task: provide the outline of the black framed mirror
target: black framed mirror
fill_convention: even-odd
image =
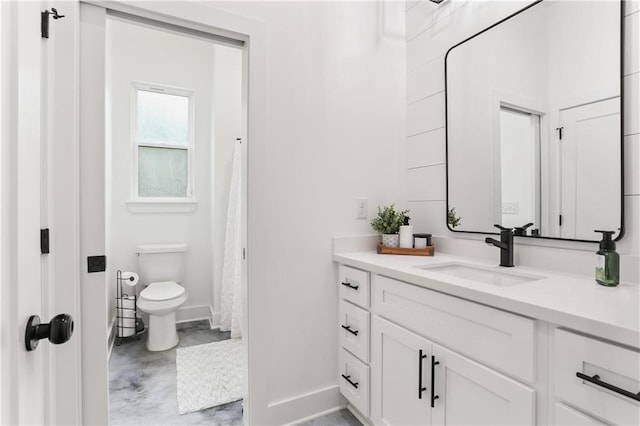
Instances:
[[[624,234],[623,157],[623,1],[571,1],[539,0],[450,48],[445,56],[446,140],[448,228],[454,232],[496,233],[494,224],[525,229],[517,234],[542,238],[582,241],[598,241],[595,229],[617,230],[616,241]]]

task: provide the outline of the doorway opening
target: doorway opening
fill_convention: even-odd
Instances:
[[[540,227],[541,206],[540,195],[540,156],[541,148],[540,115],[503,105],[500,108],[500,121],[501,203],[501,225],[507,227],[521,227],[528,224],[536,228]]]
[[[110,11],[106,21],[106,166],[105,187],[108,314],[110,328],[109,389],[111,423],[162,424],[216,423],[241,424],[243,388],[246,371],[242,342],[242,279],[243,192],[245,176],[242,139],[245,132],[244,52],[243,43]]]

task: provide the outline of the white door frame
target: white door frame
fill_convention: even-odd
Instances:
[[[79,147],[80,239],[80,251],[82,296],[81,305],[83,314],[81,331],[82,351],[82,424],[105,424],[108,420],[107,290],[105,273],[86,273],[86,256],[105,254],[105,115],[104,90],[105,66],[104,23],[106,8],[163,22],[245,41],[243,82],[247,103],[243,108],[245,134],[243,146],[247,179],[243,181],[243,247],[247,247],[247,261],[243,263],[243,335],[245,375],[244,379],[245,399],[244,422],[248,424],[265,423],[268,406],[267,400],[268,358],[260,355],[265,354],[267,323],[252,320],[251,312],[263,306],[260,302],[268,297],[264,286],[248,287],[249,277],[264,275],[267,265],[251,261],[250,252],[265,239],[258,239],[261,231],[253,226],[251,217],[247,215],[248,203],[254,197],[247,192],[259,189],[247,183],[255,181],[253,177],[265,170],[266,146],[266,28],[264,23],[229,13],[225,11],[191,2],[138,2],[134,1],[108,2],[86,1],[75,8],[79,11],[76,65],[79,70],[79,98],[75,104],[79,125],[79,138],[75,145]]]

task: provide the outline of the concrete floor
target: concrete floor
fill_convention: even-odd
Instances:
[[[178,415],[176,392],[176,349],[159,352],[148,352],[145,346],[146,333],[139,340],[131,339],[124,340],[120,346],[114,346],[109,363],[110,377],[110,425],[196,425],[200,424],[213,425],[242,425],[242,401],[232,403],[184,415]],[[208,320],[178,324],[178,332],[180,339],[179,348],[229,339],[229,333],[210,329]],[[303,423],[304,426],[361,426],[361,424],[347,409],[340,411]]]

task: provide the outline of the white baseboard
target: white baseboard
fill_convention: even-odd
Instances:
[[[176,323],[181,323],[202,320],[207,320],[212,321],[212,310],[210,305],[196,305],[194,306],[185,306],[178,309],[176,313]]]
[[[372,423],[358,410],[353,406],[351,404],[347,404],[347,409],[364,425],[372,425]]]
[[[294,421],[288,425],[293,426],[310,421],[323,416],[328,415],[341,410],[347,406],[338,406],[319,413],[314,414],[310,416]]]
[[[213,307],[209,307],[211,308],[211,316],[210,321],[212,330],[220,327],[220,320],[221,314],[218,312],[214,312]]]
[[[108,360],[111,360],[110,359],[115,341],[116,331],[115,323],[116,317],[112,318],[110,326],[108,328]]]
[[[303,421],[341,409],[345,407],[345,399],[339,394],[339,385],[334,385],[291,398],[270,403],[267,405],[268,415],[268,423],[273,424],[297,424]]]

